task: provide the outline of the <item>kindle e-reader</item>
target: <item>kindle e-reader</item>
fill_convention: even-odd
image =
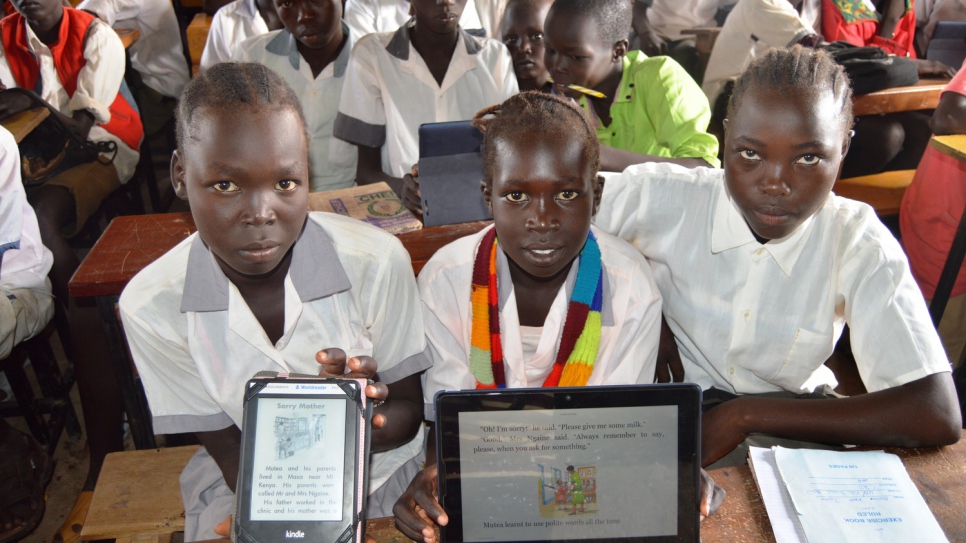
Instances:
[[[483,178],[483,162],[481,152],[483,137],[481,132],[468,121],[423,124],[419,128],[419,178],[424,227],[484,220],[492,218],[482,197],[480,182]]]
[[[441,530],[444,543],[580,541],[584,542],[695,543],[699,542],[700,388],[693,384],[623,386],[442,392],[435,397],[439,496],[450,520]]]
[[[232,540],[236,543],[254,543],[307,541],[322,541],[336,543],[362,543],[364,534],[371,404],[363,394],[367,381],[360,379],[323,378],[282,374],[258,375],[246,384],[235,513],[233,517]]]

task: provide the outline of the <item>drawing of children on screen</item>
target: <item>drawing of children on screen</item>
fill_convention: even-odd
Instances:
[[[571,502],[573,505],[573,511],[569,514],[576,515],[579,507],[581,513],[585,512],[583,488],[583,485],[579,475],[575,470],[574,465],[568,465],[566,469],[569,475],[571,486]]]

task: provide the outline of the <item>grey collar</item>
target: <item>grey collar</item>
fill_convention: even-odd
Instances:
[[[305,303],[351,289],[352,285],[341,263],[331,240],[320,224],[308,217],[304,230],[294,246],[288,273],[301,301]],[[229,310],[229,281],[209,249],[197,234],[190,247],[180,312],[208,312]]]
[[[300,66],[301,58],[297,48],[297,42],[293,35],[284,28],[266,45],[266,50],[270,53],[288,58],[290,64],[294,70],[299,70]],[[334,77],[339,78],[343,77],[347,67],[351,49],[354,41],[349,28],[347,24],[343,20],[342,27],[344,34],[347,38],[346,44],[333,64],[334,73]]]
[[[410,30],[416,23],[415,17],[412,17],[394,33],[389,43],[387,44],[386,49],[389,54],[403,61],[407,61],[409,57],[411,43],[410,40]],[[468,55],[474,55],[478,53],[482,50],[482,46],[478,39],[465,32],[462,27],[458,27],[458,33],[464,44]]]

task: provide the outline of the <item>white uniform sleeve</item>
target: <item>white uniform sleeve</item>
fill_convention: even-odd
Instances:
[[[106,22],[108,26],[112,26],[119,20],[137,19],[141,11],[142,0],[85,0],[77,5],[77,9],[84,10],[95,13],[102,21]]]
[[[357,145],[380,148],[386,142],[386,115],[382,94],[383,90],[376,57],[376,48],[383,47],[377,35],[371,34],[360,39],[351,52],[343,86],[338,113],[333,129],[334,136]]]
[[[759,40],[773,47],[781,48],[788,47],[796,43],[806,36],[812,33],[811,27],[801,19],[798,13],[787,0],[754,0],[754,9],[747,9],[743,12],[748,18],[747,22],[755,37]],[[748,2],[753,0],[742,0]]]
[[[68,106],[69,113],[84,109],[88,110],[94,115],[96,122],[101,124],[109,122],[111,116],[109,108],[117,97],[125,71],[125,51],[121,40],[111,28],[101,21],[95,19],[89,32],[84,50],[84,56],[87,62],[79,72],[77,80],[77,88]]]
[[[198,68],[202,71],[217,63],[230,61],[232,52],[227,41],[224,27],[226,18],[222,10],[218,10],[213,17],[202,55]]]

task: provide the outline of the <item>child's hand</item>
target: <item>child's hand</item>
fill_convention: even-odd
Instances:
[[[232,517],[230,514],[224,521],[215,526],[214,530],[215,534],[226,538],[230,536]]]
[[[347,378],[374,379],[378,367],[377,363],[372,357],[366,356],[353,357],[347,360],[346,354],[341,348],[321,349],[316,355],[316,359],[321,367],[319,373],[319,377],[340,377]],[[383,404],[388,396],[388,388],[385,384],[378,382],[373,382],[366,387],[366,396],[374,401],[375,408]],[[386,417],[381,414],[374,414],[372,418],[372,425],[374,429],[382,428],[386,421]]]
[[[13,115],[29,109],[32,103],[29,97],[18,92],[19,93],[6,93],[0,97],[0,119],[6,118]]]
[[[676,341],[672,332],[667,324],[666,320],[662,316],[661,323],[661,330],[654,381],[658,383],[679,382],[684,382],[684,371]]]
[[[949,66],[941,62],[933,60],[917,59],[912,59],[916,66],[919,75],[938,75],[953,78],[957,72],[957,69]]]
[[[448,524],[448,517],[438,502],[437,489],[437,465],[430,465],[419,472],[411,482],[406,490],[397,501],[393,508],[396,526],[404,534],[415,541],[426,543],[436,543],[436,535],[435,524],[444,525]]]
[[[412,165],[411,174],[408,174],[403,177],[403,188],[402,201],[407,208],[418,217],[422,218],[421,193],[419,188],[418,173],[418,165]]]
[[[726,496],[724,489],[718,486],[704,469],[700,469],[700,473],[701,479],[700,484],[699,507],[701,521],[710,516],[718,509],[723,502]]]

